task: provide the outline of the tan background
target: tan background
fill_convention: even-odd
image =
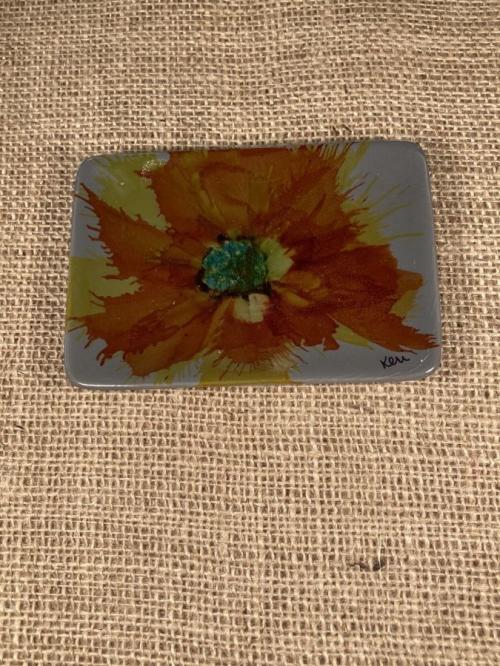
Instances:
[[[498,448],[497,394],[499,345],[494,320],[499,243],[494,168],[497,147],[497,0],[227,1],[2,0],[0,16],[1,377],[0,520],[0,660],[1,664],[165,664],[169,666],[371,664],[495,664],[500,655],[494,624],[498,563],[495,534],[498,523],[495,459]],[[400,138],[419,141],[429,156],[436,218],[444,335],[444,360],[441,372],[427,381],[397,385],[241,388],[124,393],[83,392],[69,387],[63,373],[62,352],[72,181],[82,158],[102,151],[325,139],[337,136]]]

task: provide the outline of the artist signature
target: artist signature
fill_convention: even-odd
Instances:
[[[382,359],[379,359],[379,361],[382,366],[382,368],[387,369],[403,363],[411,361],[411,358],[409,358],[405,355],[397,355],[395,356],[386,356]],[[406,353],[416,354],[412,351],[411,351]]]

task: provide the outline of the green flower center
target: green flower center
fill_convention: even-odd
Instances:
[[[266,255],[250,240],[226,240],[218,247],[211,249],[203,260],[201,280],[210,290],[221,293],[244,295],[261,290],[265,285],[267,277],[267,270]]]

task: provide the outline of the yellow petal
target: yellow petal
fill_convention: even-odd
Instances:
[[[128,155],[104,156],[97,160],[98,171],[99,195],[104,201],[117,210],[123,209],[131,218],[135,218],[139,215],[143,220],[160,229],[165,229],[167,224],[159,209],[157,201],[153,190],[148,187],[148,182],[141,174],[159,166],[164,163],[153,154],[140,153]]]
[[[225,359],[216,352],[203,358],[200,369],[200,385],[248,384],[293,383],[289,373],[295,363],[289,357],[276,358],[272,365],[259,366],[238,364],[232,363],[229,359]]]
[[[293,264],[293,261],[288,252],[278,241],[272,238],[265,238],[259,243],[259,247],[266,256],[268,279],[271,281],[278,280],[284,276]]]
[[[127,293],[131,294],[138,290],[139,285],[133,277],[121,280],[113,277],[119,273],[115,267],[109,265],[108,258],[99,258],[70,257],[70,286],[67,305],[67,319],[78,319],[85,316],[102,312],[103,308],[95,299],[99,297],[116,297]]]
[[[308,300],[283,287],[279,287],[278,285],[274,285],[274,290],[278,292],[285,302],[293,306],[299,308],[303,308],[308,307],[312,304]]]
[[[247,299],[239,297],[234,300],[233,313],[234,316],[243,322],[254,323],[262,322],[264,318],[265,312],[269,304],[269,298],[265,294],[255,293],[251,293]]]
[[[335,331],[334,336],[337,341],[347,342],[347,343],[358,346],[369,347],[371,343],[367,339],[355,333],[350,329],[343,325],[339,325]]]

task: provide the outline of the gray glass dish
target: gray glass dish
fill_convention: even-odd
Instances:
[[[437,369],[440,361],[440,323],[430,188],[425,158],[418,145],[406,142],[365,141],[283,147],[118,154],[87,158],[78,171],[74,206],[65,357],[67,373],[73,383],[86,388],[136,388],[249,383],[394,381],[423,378]]]

